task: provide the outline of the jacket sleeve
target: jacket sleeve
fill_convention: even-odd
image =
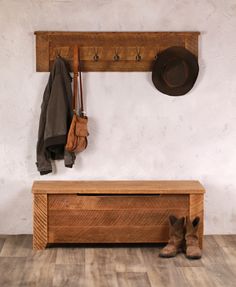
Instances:
[[[66,146],[68,132],[71,121],[71,86],[71,82],[67,75],[66,75],[60,71],[60,73],[56,74],[52,84],[52,88],[51,93],[48,104],[46,116],[46,123],[44,135],[44,142],[45,148],[53,154],[55,159],[60,159],[64,158],[65,166],[70,168],[73,166],[75,159],[75,154],[65,151],[65,144]]]
[[[69,152],[66,150],[65,149],[64,156],[64,162],[66,167],[71,168],[73,167],[76,157],[74,152]]]
[[[49,154],[44,148],[44,132],[46,121],[46,112],[49,98],[50,94],[50,83],[49,81],[45,89],[43,99],[41,106],[41,111],[39,123],[38,136],[37,147],[36,152],[37,150],[36,156],[37,160],[36,164],[37,168],[41,175],[44,175],[49,173],[52,172],[52,167]]]
[[[51,152],[56,152],[58,147],[66,144],[67,135],[68,109],[68,105],[66,101],[66,92],[64,82],[60,73],[56,74],[52,84],[51,94],[49,99],[46,114],[46,121],[44,133],[44,143],[46,149],[53,151]],[[64,154],[64,149],[63,152]]]
[[[64,159],[66,167],[72,167],[74,163],[75,159],[74,153],[69,153],[65,151],[65,146],[67,139],[67,135],[72,116],[71,103],[72,94],[71,87],[71,79],[69,73],[67,72],[61,59],[58,59],[55,63],[51,72],[48,83],[45,90],[41,110],[37,148],[37,162],[36,164],[41,175],[52,172],[51,159]]]

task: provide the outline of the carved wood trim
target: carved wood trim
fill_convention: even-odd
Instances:
[[[189,203],[189,215],[192,221],[196,216],[198,216],[200,217],[199,236],[199,241],[201,249],[203,246],[203,242],[204,226],[204,196],[200,194],[190,194],[189,197],[190,202]]]
[[[48,240],[48,222],[47,218],[48,214],[47,209],[47,194],[36,194],[38,195],[34,195],[33,214],[33,249],[36,250],[40,250],[45,248]]]
[[[199,32],[60,32],[36,31],[36,70],[43,72],[49,71],[58,53],[69,62],[71,71],[73,71],[73,49],[74,45],[80,46],[81,69],[86,72],[91,71],[151,71],[153,62],[157,54],[168,47],[175,46],[184,46],[197,56],[198,54],[198,40]],[[117,52],[119,60],[115,62],[114,57]],[[97,53],[98,60],[94,62],[94,57]],[[141,60],[137,60],[136,57],[139,53]]]

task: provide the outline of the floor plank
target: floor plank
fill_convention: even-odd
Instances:
[[[32,235],[0,235],[0,268],[1,272],[0,281],[0,287],[58,287],[62,286],[97,287],[196,287],[220,287],[224,286],[231,287],[236,287],[236,235],[223,235],[205,236],[204,241],[203,257],[199,260],[188,260],[184,254],[178,254],[175,258],[165,259],[159,257],[159,253],[162,246],[158,245],[153,246],[149,245],[143,246],[118,246],[116,247],[106,246],[102,248],[95,246],[86,247],[80,246],[72,246],[68,247],[56,246],[40,251],[32,251]]]
[[[26,257],[32,253],[32,235],[12,235],[6,237],[4,245],[0,253],[0,257]]]
[[[141,248],[136,248],[132,247],[130,248],[117,248],[114,253],[115,270],[118,272],[142,272],[146,272],[146,268],[141,250]]]
[[[223,251],[219,244],[217,243],[216,238],[215,236],[206,236],[204,239],[204,244],[203,255],[201,261],[203,262],[204,266],[207,266],[213,264],[221,264],[222,260],[222,258],[224,255]]]
[[[53,282],[53,278],[54,274],[55,264],[49,263],[39,264],[35,262],[31,266],[28,261],[25,265],[27,267],[25,268],[24,268],[20,282],[20,286],[23,287],[45,287],[43,286],[51,287]]]
[[[151,285],[148,276],[146,272],[118,272],[117,275],[119,287],[151,287]]]
[[[78,287],[78,286],[82,287],[86,286],[84,266],[83,265],[75,264],[64,264],[66,265],[61,264],[57,264],[54,271],[53,284],[53,286],[58,287],[70,286],[71,287]]]
[[[2,248],[5,242],[5,238],[1,238],[0,236],[0,254],[2,249]]]
[[[118,285],[116,271],[116,263],[115,258],[117,250],[116,248],[112,248],[87,248],[85,252],[85,266],[86,286],[97,287],[119,287]]]
[[[236,285],[235,270],[233,271],[228,265],[224,263],[224,261],[223,259],[221,264],[214,264],[210,265],[205,268],[205,271],[213,283],[213,285],[211,286],[220,287],[224,286],[231,287],[235,287]]]
[[[202,267],[204,266],[203,261],[203,260],[204,259],[197,260],[189,260],[187,259],[185,254],[178,254],[175,258],[171,259],[176,267]],[[203,259],[204,258],[204,257],[205,256],[203,252]]]
[[[156,248],[158,247],[154,247],[148,248],[149,247],[143,248],[141,249],[142,257],[143,257],[144,265],[148,267],[148,269],[149,269],[156,266],[160,267],[164,267],[171,266],[174,268],[174,262],[172,258],[172,260],[161,258],[159,256],[160,249],[165,245],[160,246],[162,247]],[[176,257],[179,258],[179,257],[180,256]]]
[[[87,266],[85,266],[86,272],[85,270],[86,285],[84,286],[93,287],[119,287],[117,280],[117,274],[115,271],[103,272],[97,263],[87,268]]]
[[[56,264],[69,264],[84,265],[85,263],[85,248],[57,248],[57,251]]]
[[[224,255],[223,260],[224,258],[224,263],[225,263],[231,266],[236,266],[236,247],[222,247],[223,253]],[[236,274],[236,269],[235,272]]]
[[[209,277],[209,275],[205,267],[178,267],[184,282],[186,282],[189,287],[201,286],[202,287],[215,287],[215,283]]]
[[[170,266],[166,266],[160,267],[158,266],[154,266],[148,270],[148,276],[152,287],[156,286],[161,287],[187,287],[189,286],[187,281],[182,275],[179,268],[177,268],[170,264]],[[165,261],[171,263],[171,259],[168,259]]]
[[[0,239],[6,239],[7,235],[1,234],[0,235]]]
[[[0,282],[0,286],[3,287],[17,287],[21,286],[20,281],[21,283],[21,279],[25,264],[26,258],[21,258],[23,257],[18,258],[10,257],[0,257]]]
[[[210,236],[211,239],[213,237],[214,239],[220,247],[229,247],[236,248],[236,236],[234,235],[217,235],[213,236]]]
[[[30,255],[26,258],[24,269],[23,268],[21,280],[20,282],[22,287],[31,287],[35,286],[40,287],[47,286],[51,287],[53,282],[54,269],[55,269],[56,256],[57,250],[55,249],[47,249],[43,251],[31,251]]]

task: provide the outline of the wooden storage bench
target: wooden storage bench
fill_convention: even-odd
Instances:
[[[159,243],[168,241],[168,219],[169,215],[173,214],[177,216],[189,216],[192,218],[199,215],[201,219],[200,232],[200,242],[202,245],[203,229],[203,215],[204,187],[197,181],[35,181],[32,188],[33,196],[33,247],[35,250],[44,249],[48,243]]]

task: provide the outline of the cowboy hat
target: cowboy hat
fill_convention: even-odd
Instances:
[[[198,62],[196,56],[189,51],[183,47],[174,46],[169,48],[158,54],[153,66],[152,73],[152,80],[155,87],[161,92],[168,95],[173,96],[180,96],[185,94],[191,90],[197,78],[199,70]]]

